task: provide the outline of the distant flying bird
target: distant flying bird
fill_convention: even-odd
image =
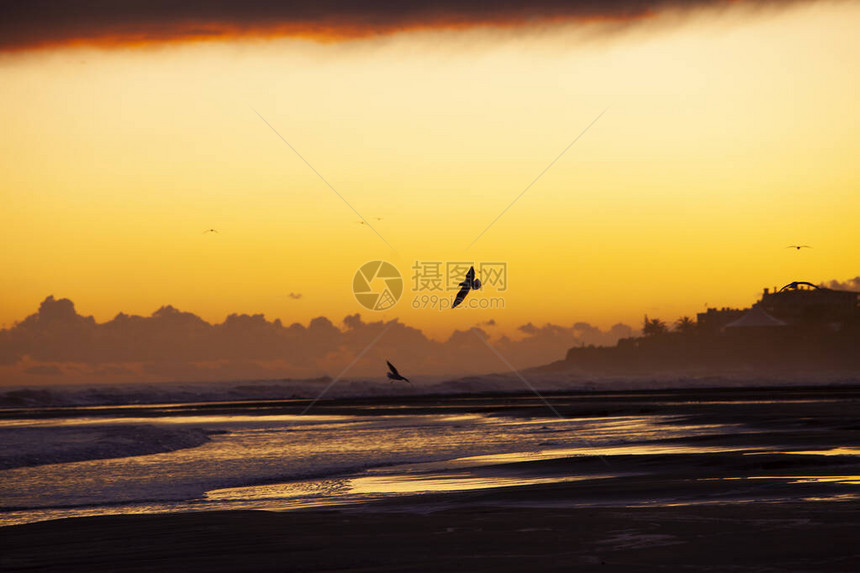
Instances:
[[[475,278],[475,273],[473,265],[467,273],[464,281],[458,284],[461,288],[457,294],[453,304],[452,309],[457,307],[466,297],[470,290],[475,289],[479,289],[481,286],[481,281]]]
[[[805,245],[791,245],[786,247],[787,248],[793,248],[797,250],[799,250],[803,248],[812,248],[811,246]]]
[[[408,383],[412,383],[407,378],[402,376],[395,367],[390,361],[386,361],[387,364],[390,370],[391,371],[387,373],[387,377],[392,381],[397,380],[402,380]]]
[[[218,231],[216,229],[212,228],[213,229],[208,229],[203,232],[203,234],[210,233],[218,233]]]

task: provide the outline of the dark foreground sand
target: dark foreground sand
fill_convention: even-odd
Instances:
[[[340,509],[275,512],[251,511],[112,516],[69,519],[0,528],[0,571],[603,571],[860,572],[860,478],[860,462],[855,450],[860,446],[860,387],[838,389],[637,393],[585,397],[572,395],[551,397],[563,415],[673,415],[680,423],[737,425],[745,430],[678,440],[649,438],[649,444],[721,447],[681,454],[611,455],[609,461],[591,455],[482,467],[483,475],[615,476],[598,479],[464,492],[404,496]],[[428,411],[503,411],[507,415],[539,415],[541,404],[524,407],[522,399],[489,397],[465,400],[417,400],[411,407]],[[363,408],[359,404],[332,403],[322,409]],[[807,450],[827,451],[830,455],[808,455]],[[378,404],[363,406],[377,412]]]
[[[424,515],[411,513],[347,513],[328,511],[280,513],[258,512],[232,512],[101,517],[54,521],[4,529],[2,566],[5,571],[45,570],[60,571],[653,571],[860,571],[860,516],[857,503],[813,503],[757,504],[728,506],[645,508],[556,509],[476,508],[444,510]]]

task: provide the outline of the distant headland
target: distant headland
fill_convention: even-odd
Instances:
[[[537,369],[544,372],[571,371],[617,374],[641,374],[675,372],[698,373],[722,373],[733,372],[778,374],[782,373],[831,372],[860,373],[860,292],[834,289],[796,280],[778,289],[764,289],[760,299],[748,308],[710,308],[693,319],[684,316],[670,326],[660,319],[644,317],[642,336],[620,339],[615,347],[584,346],[569,348],[565,359]]]

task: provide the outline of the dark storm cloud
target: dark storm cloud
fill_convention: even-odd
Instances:
[[[478,26],[505,27],[548,22],[627,22],[643,20],[665,11],[686,11],[702,7],[782,5],[790,3],[761,0],[429,0],[394,2],[375,0],[302,0],[289,2],[270,0],[28,0],[4,1],[0,21],[0,49],[10,50],[70,44],[115,45],[210,39],[238,36],[263,37],[293,36],[313,38],[326,41],[373,36],[415,29],[451,28],[458,29]]]
[[[284,325],[280,320],[268,321],[263,315],[231,314],[221,324],[212,324],[191,313],[166,305],[147,317],[121,314],[103,324],[77,313],[71,300],[47,297],[36,312],[10,329],[0,330],[0,383],[15,384],[36,375],[58,377],[61,373],[73,381],[105,380],[124,381],[147,380],[216,380],[337,375],[384,330],[384,335],[351,369],[349,375],[383,375],[385,359],[408,365],[412,374],[473,374],[507,369],[481,338],[490,339],[489,333],[479,328],[455,331],[444,341],[430,339],[420,330],[394,320],[365,322],[359,314],[349,315],[338,326],[326,317],[313,318],[307,326],[298,323]],[[570,327],[549,324],[538,327],[530,323],[519,328],[523,337],[493,339],[493,345],[518,369],[560,360],[571,346],[587,344],[614,344],[619,336],[630,336],[631,328],[618,325],[607,332],[582,322]]]

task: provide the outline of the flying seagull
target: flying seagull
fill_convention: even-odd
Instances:
[[[211,228],[204,231],[203,234],[210,233],[218,233],[217,229]]]
[[[799,250],[803,248],[812,248],[811,246],[805,245],[791,245],[786,247],[787,248],[794,248],[797,250]]]
[[[457,307],[466,297],[470,290],[475,289],[479,289],[481,286],[481,281],[475,278],[475,273],[473,265],[467,273],[464,282],[459,283],[460,289],[456,296],[452,306],[452,309]]]
[[[408,379],[400,374],[395,367],[390,361],[386,361],[387,364],[390,370],[391,371],[387,373],[387,377],[392,381],[397,380],[402,380],[408,383],[412,383]]]

